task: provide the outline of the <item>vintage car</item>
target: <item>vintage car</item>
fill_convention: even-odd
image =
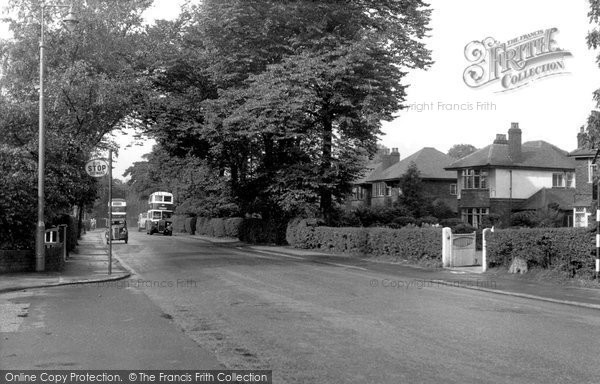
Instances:
[[[166,236],[172,235],[172,221],[169,219],[160,219],[158,220],[150,220],[146,221],[147,234],[151,235],[155,233],[160,233]]]
[[[119,240],[123,240],[127,245],[128,241],[128,235],[127,224],[125,219],[120,218],[118,219],[112,219],[110,228],[107,228],[105,234],[106,242],[109,243],[109,233],[112,241]]]

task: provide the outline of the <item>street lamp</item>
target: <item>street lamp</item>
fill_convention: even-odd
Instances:
[[[44,182],[45,160],[45,135],[44,112],[44,12],[46,7],[61,8],[68,8],[69,6],[61,5],[50,5],[42,2],[41,7],[41,22],[40,20],[41,29],[39,49],[40,55],[39,92],[39,137],[38,160],[38,207],[36,241],[36,271],[45,271],[45,234],[44,211]],[[69,33],[73,31],[78,22],[73,12],[73,8],[71,5],[69,13],[63,21]]]

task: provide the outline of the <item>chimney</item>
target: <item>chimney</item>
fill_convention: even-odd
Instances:
[[[582,126],[580,127],[580,131],[577,135],[577,148],[580,149],[585,147],[586,146],[587,136],[585,132],[584,131],[584,126]]]
[[[521,146],[521,140],[522,132],[517,122],[511,123],[511,127],[508,131],[508,142],[509,146],[508,151],[509,156],[513,161],[518,162],[521,160],[522,149]]]
[[[392,148],[392,152],[390,154],[388,150],[387,149],[384,155],[382,156],[383,162],[383,169],[386,169],[395,164],[399,162],[400,156],[399,151],[398,153],[398,148]]]
[[[498,134],[497,133],[496,138],[493,143],[494,144],[508,144],[508,142],[505,134]]]

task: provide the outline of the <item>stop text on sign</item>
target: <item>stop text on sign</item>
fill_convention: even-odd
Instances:
[[[87,162],[85,166],[85,171],[86,169],[87,174],[93,177],[102,177],[108,174],[109,166],[108,162],[102,159],[94,159]]]

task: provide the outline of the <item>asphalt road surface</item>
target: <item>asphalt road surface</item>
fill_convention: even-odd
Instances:
[[[197,239],[181,236],[167,237],[133,232],[128,245],[115,243],[114,252],[137,273],[127,284],[141,290],[203,348],[216,353],[220,362],[233,369],[273,369],[274,383],[471,383],[598,383],[600,376],[600,311],[523,299],[452,287],[412,285],[410,272],[399,275],[365,267],[345,266],[345,261],[327,262],[254,251],[231,244],[213,244]]]

